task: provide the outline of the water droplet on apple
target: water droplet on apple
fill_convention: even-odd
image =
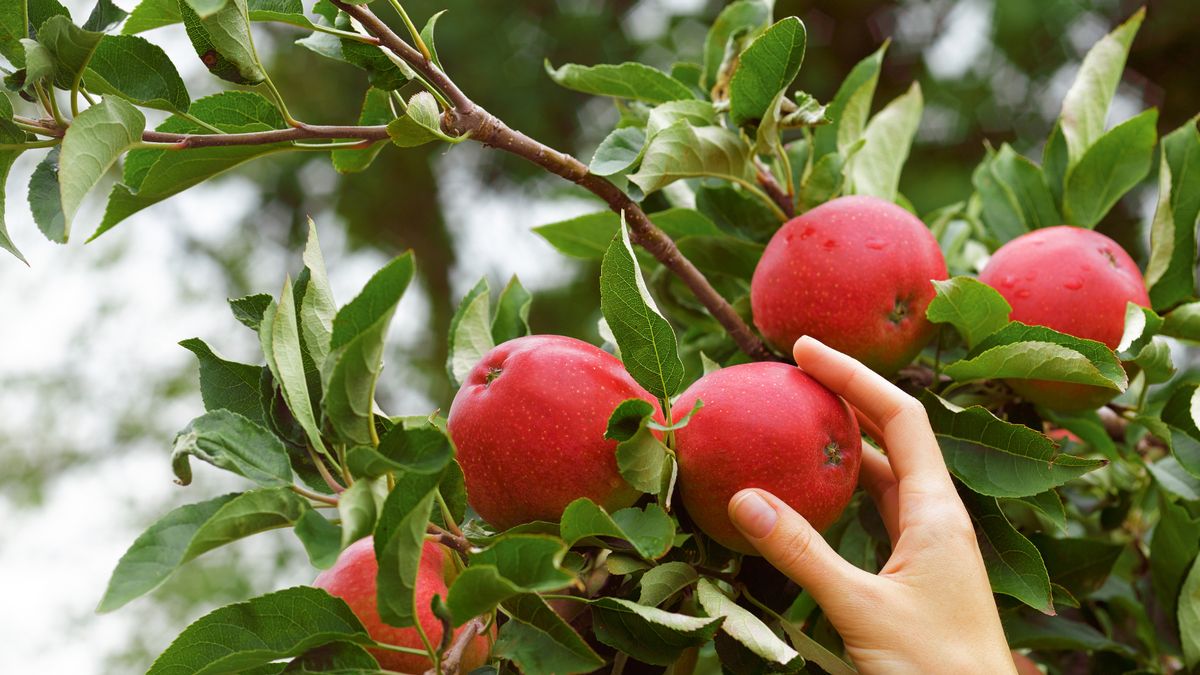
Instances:
[[[1032,293],[1028,288],[1024,288],[1016,291],[1016,297],[1022,299],[1026,299],[1030,297]]]
[[[1009,275],[1005,275],[1001,281],[1001,285],[1006,288],[1011,288],[1016,284],[1018,280],[1016,276],[1011,274]]]
[[[812,227],[806,227],[801,234],[801,238],[802,240],[806,239],[815,234],[815,229]]]
[[[865,244],[867,248],[875,250],[883,250],[888,246],[888,242],[884,240],[876,238],[870,238],[866,240]]]
[[[1078,277],[1070,277],[1063,284],[1066,289],[1071,290],[1078,290],[1082,288],[1084,284],[1082,279]]]
[[[822,246],[827,250],[833,250],[837,245],[836,241],[832,239],[828,239],[823,242]]]

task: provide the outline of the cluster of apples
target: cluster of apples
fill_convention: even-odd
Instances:
[[[630,376],[618,359],[593,345],[564,336],[536,335],[505,342],[488,352],[472,370],[449,408],[448,425],[464,473],[471,507],[490,525],[502,530],[533,521],[557,521],[569,503],[584,496],[612,511],[633,505],[640,495],[621,478],[615,455],[615,441],[604,438],[608,417],[620,402],[638,397],[658,408],[659,402]],[[887,375],[911,362],[935,330],[924,314],[935,293],[931,280],[946,279],[947,269],[937,242],[919,219],[889,201],[857,196],[836,199],[787,222],[768,244],[751,282],[751,303],[757,328],[780,350],[788,350],[801,335],[812,336]],[[773,492],[822,530],[839,517],[855,490],[861,457],[861,438],[856,418],[843,400],[795,367],[779,363],[750,363],[726,367],[701,377],[675,400],[675,410],[690,410],[698,399],[704,405],[675,436],[679,492],[688,514],[700,529],[723,546],[748,554],[754,550],[727,518],[727,502],[740,488],[757,487]],[[1012,318],[1116,346],[1122,334],[1126,301],[1149,304],[1141,275],[1129,256],[1106,236],[1076,227],[1055,227],[1024,235],[998,250],[980,276],[1012,304]],[[386,627],[375,612],[375,562],[369,538],[347,550],[334,568],[318,577],[317,585],[347,600],[376,639],[415,648],[422,644],[416,630]],[[441,638],[441,626],[428,609],[431,595],[444,592],[453,572],[445,549],[426,543],[416,587],[421,622],[434,644]],[[1077,385],[1024,381],[1013,387],[1034,402],[1093,401],[1097,394]],[[382,666],[410,673],[429,666],[422,656],[378,653]],[[485,659],[489,637],[479,636],[469,649],[468,664]]]

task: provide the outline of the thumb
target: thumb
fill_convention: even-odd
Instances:
[[[784,502],[768,492],[757,489],[745,489],[734,495],[728,506],[728,513],[732,522],[761,555],[774,566],[810,593],[826,612],[836,612],[839,605],[849,596],[847,590],[867,583],[875,577],[849,564],[836,553],[810,523]]]

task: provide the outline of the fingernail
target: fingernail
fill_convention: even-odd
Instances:
[[[734,496],[733,516],[736,525],[747,535],[754,538],[763,538],[770,534],[776,524],[778,516],[774,508],[756,492],[751,490],[746,490]]]

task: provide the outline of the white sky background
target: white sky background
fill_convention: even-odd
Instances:
[[[242,484],[195,462],[196,482],[187,489],[173,485],[168,459],[172,435],[203,410],[197,393],[167,405],[152,399],[151,385],[195,362],[177,341],[199,335],[230,359],[258,362],[256,338],[232,319],[224,299],[225,278],[215,263],[188,250],[189,238],[220,249],[238,240],[237,225],[257,201],[251,181],[235,178],[195,188],[137,215],[89,246],[82,243],[99,220],[109,185],[100,185],[79,216],[73,243],[65,247],[46,242],[31,220],[24,188],[41,153],[30,153],[19,160],[8,179],[7,217],[9,233],[33,265],[29,269],[6,257],[0,261],[0,306],[7,320],[0,332],[0,458],[56,451],[21,444],[24,437],[46,439],[65,448],[112,448],[120,432],[117,414],[134,411],[152,431],[142,443],[113,457],[60,476],[37,509],[22,509],[0,493],[0,595],[5,601],[0,617],[0,673],[30,672],[87,674],[100,672],[104,656],[117,651],[134,631],[162,631],[165,641],[183,626],[133,626],[129,614],[91,615],[114,564],[136,535],[171,505],[200,500]],[[500,286],[515,272],[532,289],[558,285],[574,273],[574,266],[529,231],[530,227],[598,209],[596,201],[554,198],[532,186],[519,190],[482,184],[474,168],[480,149],[466,143],[447,152],[439,163],[446,220],[455,238],[458,263],[451,280],[456,293],[465,292],[483,273]],[[974,60],[987,58],[991,0],[969,0],[956,9],[924,56],[938,78],[962,77]],[[434,404],[416,395],[403,396],[403,355],[429,314],[428,298],[415,287],[405,296],[393,324],[383,384],[404,414],[426,410]],[[314,213],[338,302],[347,302],[386,258],[375,251],[346,251],[342,224],[329,214]],[[288,250],[261,232],[253,238],[254,264],[249,271],[256,290],[277,293],[285,272],[298,272],[300,250]],[[223,88],[205,73],[178,26],[146,35],[167,50],[179,67],[194,99]],[[695,12],[700,0],[645,0],[625,20],[632,35],[654,35],[664,30],[666,13]],[[38,400],[35,380],[66,381],[67,387],[49,400]],[[281,585],[309,582],[313,572],[305,566],[276,581]],[[77,21],[87,16],[91,0],[67,1]],[[917,13],[925,3],[914,2],[901,14]],[[316,186],[325,178],[319,173],[308,178]],[[134,0],[117,0],[129,10]],[[1063,74],[1069,83],[1076,67]]]

